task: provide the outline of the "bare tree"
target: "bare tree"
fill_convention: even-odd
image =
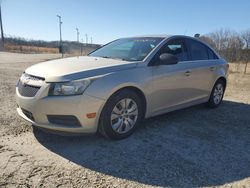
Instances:
[[[228,40],[230,37],[230,33],[231,35],[232,31],[227,29],[222,29],[215,31],[208,34],[207,37],[209,37],[215,44],[216,49],[219,51],[223,50],[228,48],[228,41],[230,40]]]
[[[249,49],[250,47],[250,29],[249,29],[247,30],[246,30],[242,32],[241,33],[241,37],[243,40],[245,44],[246,49]]]
[[[247,71],[248,61],[250,61],[250,50],[249,52],[250,48],[250,29],[246,30],[241,32],[241,37],[244,42],[244,47],[245,47],[242,51],[242,56],[245,62],[245,66],[244,73],[246,74]]]
[[[200,36],[199,39],[200,40],[204,42],[213,48],[217,49],[215,48],[217,48],[215,41],[214,43],[214,39],[213,41],[209,36]]]
[[[237,61],[241,59],[242,52],[241,52],[244,45],[244,43],[242,40],[242,39],[238,33],[232,30],[228,29],[221,29],[216,31],[215,31],[208,34],[204,36],[204,39],[209,42],[206,42],[209,44],[217,50],[223,57],[229,61]]]

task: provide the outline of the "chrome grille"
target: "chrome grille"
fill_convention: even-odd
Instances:
[[[29,75],[28,75],[30,79],[30,80],[37,81],[42,81],[40,80],[44,81],[45,79],[40,77]],[[26,75],[27,75],[27,74],[26,73]]]
[[[20,95],[27,97],[34,97],[40,88],[42,83],[43,83],[45,79],[43,78],[38,77],[26,74],[25,72],[20,79],[17,85],[18,91]]]
[[[33,86],[22,84],[19,80],[18,85],[18,91],[20,95],[27,97],[34,97],[40,88],[40,87]]]

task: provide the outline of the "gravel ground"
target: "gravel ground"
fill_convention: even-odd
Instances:
[[[224,102],[218,109],[207,109],[203,104],[146,120],[131,137],[121,141],[111,141],[97,135],[77,137],[64,137],[45,133],[35,129],[17,116],[15,100],[15,85],[19,77],[25,68],[37,62],[59,57],[55,55],[29,55],[5,53],[0,53],[0,183],[0,187],[152,187],[158,186],[166,187],[250,187],[250,75],[234,74],[229,75],[229,82]]]

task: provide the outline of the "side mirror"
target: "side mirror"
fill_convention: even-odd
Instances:
[[[167,53],[164,53],[159,56],[159,61],[160,59],[159,63],[156,64],[160,65],[168,65],[177,64],[178,62],[178,58],[175,56],[171,54]]]

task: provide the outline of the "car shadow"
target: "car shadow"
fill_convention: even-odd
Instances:
[[[51,151],[83,167],[102,173],[127,180],[135,181],[144,184],[156,186],[186,187],[209,186],[217,186],[230,183],[250,177],[250,105],[231,101],[224,101],[220,107],[216,109],[208,109],[204,105],[200,105],[159,116],[146,120],[131,137],[120,141],[112,141],[97,135],[96,136],[66,137],[50,134],[34,129],[34,135],[40,143]]]

